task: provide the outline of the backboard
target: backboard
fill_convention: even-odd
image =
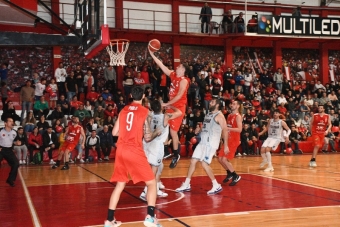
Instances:
[[[90,59],[101,50],[108,46],[110,42],[109,32],[109,28],[107,24],[106,7],[106,0],[75,0],[75,6],[76,24],[75,22],[76,29],[79,29],[82,36],[82,47],[86,58]]]

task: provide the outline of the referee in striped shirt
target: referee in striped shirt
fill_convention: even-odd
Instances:
[[[19,166],[19,162],[16,156],[13,151],[13,145],[15,145],[20,146],[21,144],[20,140],[14,141],[17,135],[17,133],[13,128],[14,122],[12,118],[9,118],[5,119],[5,127],[0,130],[0,162],[4,159],[6,160],[11,167],[11,169],[8,177],[6,181],[11,187],[15,186],[14,180],[15,182],[17,175]]]

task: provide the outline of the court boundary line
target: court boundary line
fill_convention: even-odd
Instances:
[[[29,209],[33,223],[35,227],[41,227],[41,224],[38,216],[34,206],[30,195],[23,177],[22,176],[20,168],[19,171],[19,176],[21,181],[25,196],[27,203],[29,207]]]
[[[276,209],[266,210],[246,211],[242,211],[226,213],[219,213],[209,214],[197,215],[187,216],[177,217],[183,219],[202,217],[217,216],[219,215],[228,217],[233,216],[244,215],[248,215],[254,213],[266,212],[285,211],[295,210],[297,211],[310,209],[325,208],[340,208],[340,205],[333,205],[329,206],[320,206],[306,207],[286,208]],[[124,222],[121,224],[130,224],[137,223],[141,223],[144,221],[135,221],[133,222]],[[173,219],[165,218],[163,219],[157,219],[160,221],[173,221]],[[83,226],[81,227],[92,227],[101,225],[100,223],[99,225],[95,225]]]
[[[176,221],[186,227],[190,227],[191,226],[183,222],[177,218],[174,217],[168,213],[156,207],[155,208],[155,209],[172,219]],[[114,184],[101,176],[81,166],[80,167],[77,163],[77,166],[94,175],[108,183],[115,186],[115,184]],[[146,202],[140,199],[140,198],[135,196],[129,192],[124,189],[123,192],[124,192],[132,197],[142,201],[145,203]]]

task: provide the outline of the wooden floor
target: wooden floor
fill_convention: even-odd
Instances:
[[[185,178],[190,159],[182,158],[174,170],[168,168],[169,160],[166,160],[162,180],[167,189],[168,198],[159,198],[156,213],[164,227],[197,226],[326,226],[340,226],[340,154],[320,154],[317,158],[318,167],[312,168],[308,166],[310,155],[292,155],[272,156],[275,173],[266,173],[259,169],[260,157],[243,157],[235,158],[232,162],[237,171],[242,177],[241,181],[234,187],[223,184],[223,191],[217,195],[207,197],[206,193],[212,186],[199,164],[192,180],[192,192],[176,193],[173,190],[180,186]],[[40,166],[24,166],[20,168],[16,188],[10,188],[5,182],[9,169],[7,165],[2,166],[0,172],[0,226],[18,226],[24,224],[28,226],[103,226],[108,205],[108,201],[114,185],[108,181],[112,174],[114,164],[113,160],[107,163],[79,164],[72,164],[69,171],[53,170],[47,164]],[[145,215],[146,209],[146,204],[138,198],[143,186],[142,184],[129,184],[124,192],[116,213],[117,219],[123,221],[123,227],[143,226],[141,221]],[[223,180],[225,173],[218,163],[216,158],[211,165],[219,183]]]

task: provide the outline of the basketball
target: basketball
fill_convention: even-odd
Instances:
[[[242,79],[240,82],[241,85],[244,85],[245,83],[244,79],[243,81]]]
[[[57,95],[57,93],[53,92],[51,92],[50,95],[52,97],[56,97]]]
[[[245,100],[245,96],[243,94],[239,94],[238,97],[238,99],[242,101]]]
[[[287,148],[286,150],[286,154],[291,154],[292,153],[292,149],[291,148]]]
[[[160,41],[156,39],[151,39],[153,40],[149,41],[148,48],[151,52],[154,52],[159,50],[161,46],[161,45]]]
[[[61,126],[56,126],[56,128],[55,128],[57,133],[61,133],[63,131],[63,127]]]
[[[196,137],[192,137],[190,140],[191,144],[193,144],[193,145],[197,143],[197,141]]]
[[[256,111],[255,110],[251,110],[250,114],[254,117],[256,116]]]
[[[253,141],[251,140],[249,140],[248,143],[249,146],[252,146],[253,145]]]
[[[230,79],[229,83],[230,81],[230,84],[234,85],[232,84],[235,84],[235,80],[234,79]]]
[[[52,88],[49,86],[47,86],[45,90],[46,92],[51,93],[52,92]]]

